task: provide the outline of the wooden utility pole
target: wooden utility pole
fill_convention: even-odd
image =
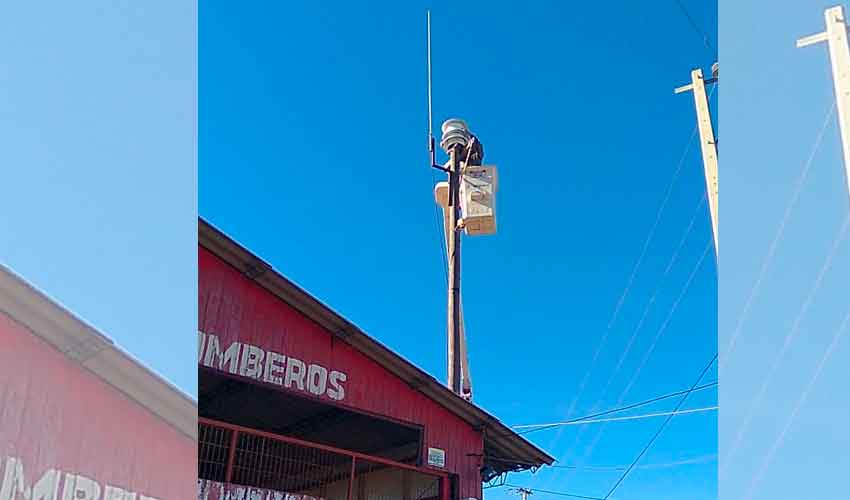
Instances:
[[[447,237],[448,255],[448,367],[448,385],[455,394],[461,395],[462,360],[461,355],[462,324],[460,304],[461,280],[461,234],[459,229],[460,211],[460,185],[462,178],[460,155],[470,144],[473,139],[464,121],[457,119],[450,119],[443,123],[441,146],[449,155],[447,169],[449,185]]]
[[[459,158],[461,149],[461,145],[453,145],[449,150],[449,222],[448,226],[450,234],[447,242],[448,246],[448,336],[449,370],[448,378],[452,391],[456,394],[460,394],[461,370],[460,323],[461,249],[461,235],[457,227],[459,216],[459,202],[460,180],[461,175]]]
[[[436,163],[435,141],[432,130],[431,85],[431,53],[430,10],[426,17],[426,40],[428,103],[428,148],[431,166],[448,174],[448,182],[439,182],[434,189],[435,200],[443,208],[446,245],[448,261],[447,361],[448,385],[454,393],[471,402],[472,397],[472,385],[468,358],[461,298],[461,231],[474,236],[488,235],[496,232],[495,196],[497,187],[497,170],[495,166],[484,166],[482,162],[484,157],[483,146],[469,130],[466,123],[459,119],[450,119],[443,122],[440,146],[449,156],[449,162],[444,166]]]
[[[471,371],[469,365],[463,308],[462,296],[460,302],[459,329],[460,333],[461,385],[461,396],[468,400],[472,400],[472,388]],[[443,216],[444,240],[446,244],[447,259],[450,254],[448,250],[448,243],[451,238],[451,233],[449,215],[450,211],[448,203],[449,201],[449,183],[444,181],[438,183],[435,187],[434,193],[436,203],[441,207]]]
[[[690,90],[693,92],[701,147],[713,234],[716,254],[718,250],[718,162],[717,145],[714,133],[706,88],[706,83],[717,83],[716,73],[711,79],[704,79],[702,69],[696,69],[691,72],[692,83],[675,89],[676,94]]]
[[[520,495],[522,500],[528,500],[529,496],[533,495],[533,491],[529,489],[525,488],[517,488],[515,491]]]
[[[842,144],[845,169],[845,179],[850,195],[850,125],[848,121],[850,110],[850,47],[848,43],[847,27],[843,7],[835,6],[825,10],[824,14],[826,27],[826,31],[797,40],[797,47],[801,48],[821,42],[828,42],[835,92],[837,110]]]

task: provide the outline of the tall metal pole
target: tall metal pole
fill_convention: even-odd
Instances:
[[[457,229],[459,217],[460,200],[459,199],[461,172],[459,159],[462,147],[459,143],[449,147],[449,216],[448,225],[450,236],[448,240],[448,282],[449,286],[448,295],[448,365],[449,369],[448,378],[449,385],[455,394],[461,394],[461,321],[460,317],[461,253],[461,233]]]
[[[719,199],[718,186],[718,163],[717,146],[712,123],[707,93],[705,89],[706,81],[703,76],[702,69],[696,69],[691,72],[691,84],[675,89],[676,94],[689,90],[693,91],[702,156],[713,232],[715,251],[718,252],[718,203]],[[717,77],[713,77],[707,82],[717,82]]]
[[[845,168],[845,179],[850,195],[850,125],[848,121],[850,110],[850,47],[848,43],[847,25],[842,6],[835,6],[825,10],[824,14],[826,27],[826,31],[818,34],[802,38],[797,41],[798,48],[825,41],[828,42],[835,92]]]

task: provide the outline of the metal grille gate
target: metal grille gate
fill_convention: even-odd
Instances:
[[[443,474],[388,460],[206,419],[199,418],[199,498],[255,498],[272,498],[308,500],[448,500],[448,479]]]

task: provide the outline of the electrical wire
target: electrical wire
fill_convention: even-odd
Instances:
[[[537,493],[541,493],[572,498],[588,500],[604,500],[604,499],[597,497],[581,495],[574,494],[554,491],[534,488],[532,488],[505,483],[505,484],[500,486],[515,488],[520,488]]]
[[[651,356],[660,339],[666,331],[677,310],[679,305],[689,290],[691,285],[712,247],[712,239],[708,240],[700,257],[693,267],[688,277],[682,287],[678,295],[672,304],[663,322],[657,331],[649,348],[642,358],[640,363],[631,378],[625,390],[621,392],[616,404],[621,404],[627,394],[638,378],[642,370]],[[594,436],[590,444],[584,452],[580,460],[584,460],[590,456],[604,433],[605,427],[603,426]],[[579,431],[576,436],[573,447],[568,454],[569,455],[580,440],[586,428],[582,427]],[[607,387],[603,393],[607,392]]]
[[[668,468],[685,465],[708,463],[717,459],[717,454],[710,454],[687,459],[683,459],[669,462],[645,464],[636,466],[635,469],[651,469]],[[605,465],[552,465],[548,468],[561,469],[578,469],[594,471],[623,471],[627,469],[628,465],[603,466]]]
[[[701,38],[706,49],[710,51],[715,60],[719,57],[716,48],[711,43],[707,34],[703,31],[695,20],[690,14],[681,0],[675,0],[680,10],[687,20],[691,27]]]
[[[559,426],[566,423],[573,423],[600,417],[611,414],[621,412],[640,407],[645,406],[690,392],[692,393],[718,386],[718,381],[714,381],[692,389],[687,389],[666,394],[624,406],[611,409],[558,423],[537,427],[527,431],[518,433],[522,435]]]
[[[577,390],[566,412],[567,417],[573,414],[575,407],[585,391],[591,375],[595,369],[602,351],[605,346],[624,303],[630,291],[637,274],[642,264],[648,248],[654,237],[675,186],[681,174],[684,165],[698,131],[698,126],[694,126],[688,141],[675,169],[664,196],[655,216],[653,223],[643,243],[641,251],[628,279],[627,283],[616,304],[613,313],[601,338],[594,351],[590,363],[581,380]],[[561,436],[560,429],[548,447],[554,448]],[[575,442],[570,449],[575,448]]]
[[[681,248],[690,233],[696,218],[696,212],[685,233],[681,239],[664,273],[660,279],[643,312],[638,323],[628,341],[625,348],[621,354],[613,372],[609,378],[602,392],[605,394],[622,367],[635,342],[654,303],[663,283],[674,263],[677,259]],[[700,268],[705,256],[710,248],[709,244],[689,276],[680,294],[674,303],[662,327],[656,336],[650,349],[653,350],[656,343],[665,330],[668,323],[682,298],[689,288],[691,283],[697,272]],[[633,381],[644,365],[640,365],[637,371],[638,373],[633,377]],[[699,203],[699,208],[703,205],[705,198],[704,196]],[[622,404],[622,397],[621,397],[616,404]]]
[[[721,371],[732,354],[745,322],[748,318],[750,310],[761,289],[762,284],[772,263],[777,248],[784,235],[785,229],[792,213],[796,207],[799,198],[812,166],[816,154],[819,149],[828,126],[834,114],[836,107],[833,102],[824,120],[821,128],[793,188],[792,194],[787,203],[782,218],[772,241],[762,262],[756,279],[748,295],[743,308],[737,320],[728,345],[720,358],[719,367]]]
[[[795,317],[791,327],[785,336],[780,350],[775,357],[762,383],[756,396],[752,401],[742,424],[739,428],[730,450],[725,456],[726,464],[721,464],[721,471],[725,469],[742,441],[756,410],[760,405],[776,373],[799,330],[801,323],[833,262],[834,258],[850,227],[850,216],[847,216],[834,240],[813,284],[808,292]]]
[[[650,243],[653,238],[676,183],[681,173],[691,148],[698,133],[698,125],[694,125],[693,129],[683,152],[680,157],[672,178],[669,184],[652,226],[645,241],[640,255],[633,269],[623,293],[620,298],[610,321],[595,351],[588,369],[580,382],[578,390],[567,410],[567,416],[571,415],[576,404],[583,394],[592,372],[596,366],[600,354],[611,332],[613,324],[632,285]],[[583,427],[576,436],[567,453],[568,456],[573,452],[584,430]],[[554,448],[560,438],[562,430],[559,430],[549,447]],[[668,266],[669,269],[678,258],[678,248]],[[718,86],[714,85],[708,93],[709,100]],[[601,404],[602,398],[594,406],[594,411]],[[690,231],[690,227],[686,232],[686,238]],[[609,378],[609,384],[613,377]],[[700,205],[705,201],[701,200]],[[607,392],[607,387],[603,393]]]
[[[498,485],[486,486],[485,489],[504,487],[525,489],[534,493],[539,493],[588,500],[605,500],[608,498],[597,497],[535,488],[524,486],[520,486],[508,483],[504,483]],[[709,455],[665,463],[649,464],[633,467],[639,469],[666,468],[684,465],[704,463],[717,459],[717,454]],[[573,469],[578,468],[589,470],[608,471],[616,471],[627,470],[630,466],[574,466],[564,465],[562,466],[551,466],[555,468]]]
[[[634,415],[599,419],[584,420],[576,422],[562,422],[547,424],[538,424],[515,426],[515,428],[535,428],[539,426],[548,428],[556,426],[582,425],[589,424],[609,422],[638,420],[650,418],[654,418],[671,415],[680,415],[698,413],[717,410],[719,406],[713,406],[709,407],[698,408],[669,412],[658,412],[647,414]]]
[[[793,408],[781,431],[765,456],[756,474],[754,475],[744,499],[749,500],[753,496],[756,487],[761,480],[770,464],[776,452],[784,442],[785,436],[795,420],[798,413],[804,404],[828,361],[834,352],[838,344],[850,325],[850,311],[849,311],[836,331],[831,342],[818,364],[815,370]]]
[[[666,418],[635,459],[627,468],[621,476],[603,498],[602,500],[608,500],[611,496],[624,481],[637,464],[661,434],[672,419],[674,418],[675,414],[671,414]],[[688,397],[700,383],[702,379],[717,359],[719,355],[715,354],[708,363],[702,370],[690,389],[683,396],[679,401],[673,411],[678,411],[687,399]]]
[[[645,367],[660,339],[666,331],[680,303],[687,293],[703,262],[713,247],[711,238],[709,239],[701,256],[693,268],[679,294],[676,298],[662,324],[659,328],[649,347],[645,353],[631,378],[626,386],[619,396],[616,404],[621,404],[629,391],[637,381],[643,368]],[[604,425],[596,434],[594,438],[583,455],[586,459],[592,453],[605,431]]]
[[[437,239],[439,247],[439,252],[443,266],[442,269],[446,286],[448,286],[448,263],[446,253],[446,242],[444,236],[444,231],[440,229],[441,219],[437,205],[435,200],[432,200],[434,213],[434,227],[437,234]],[[431,172],[432,185],[436,185],[437,182],[433,168]]]

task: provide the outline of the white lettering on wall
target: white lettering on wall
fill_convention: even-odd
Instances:
[[[347,380],[346,374],[338,371],[332,371],[330,374],[329,381],[331,388],[327,393],[330,398],[336,400],[343,400],[345,396],[345,392],[344,388],[341,384]]]
[[[283,367],[286,357],[273,351],[269,351],[266,356],[266,363],[264,379],[265,382],[281,385],[283,384],[283,379],[280,375],[282,374]]]
[[[204,358],[204,365],[234,374],[236,374],[241,344],[237,342],[232,343],[225,352],[221,353],[218,337],[212,335],[208,335],[207,349]],[[225,365],[227,365],[228,369],[224,369]]]
[[[299,359],[272,351],[267,351],[257,346],[245,343],[233,342],[223,351],[218,336],[198,331],[199,339],[199,349],[198,358],[203,366],[254,379],[319,396],[325,396],[337,401],[343,401],[346,393],[343,385],[347,380],[347,374],[336,370],[330,371],[325,367],[316,363],[308,364]]]
[[[242,350],[241,362],[239,374],[242,376],[259,379],[263,372],[262,362],[265,355],[264,351],[258,347],[245,344]]]
[[[101,489],[98,483],[91,479],[80,475],[66,474],[62,500],[100,500]]]
[[[202,358],[204,348],[206,339],[206,335],[202,332],[198,330],[198,359],[199,363]]]
[[[31,486],[26,480],[23,461],[15,457],[6,457],[5,464],[0,459],[0,470],[4,471],[0,477],[0,500],[152,500],[156,499],[115,486],[106,484],[102,487],[100,482],[81,475],[52,468],[45,471],[39,479]]]
[[[304,391],[305,389],[304,379],[306,374],[305,365],[303,361],[290,357],[286,365],[286,370],[284,386],[288,388],[292,388],[293,381],[299,390]]]
[[[327,383],[328,371],[324,367],[315,364],[311,364],[308,369],[307,378],[307,386],[310,393],[317,395],[324,395],[327,389]]]

